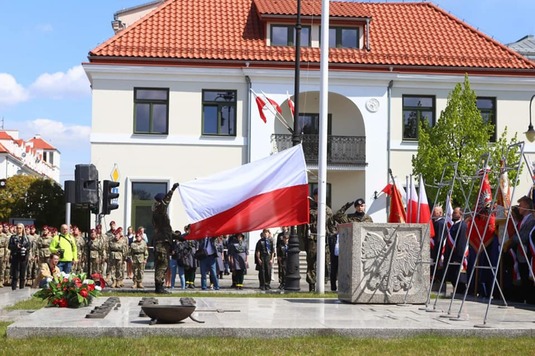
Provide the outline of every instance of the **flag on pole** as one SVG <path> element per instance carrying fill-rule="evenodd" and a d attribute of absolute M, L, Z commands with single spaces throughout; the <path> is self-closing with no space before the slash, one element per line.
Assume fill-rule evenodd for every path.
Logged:
<path fill-rule="evenodd" d="M 446 243 L 450 249 L 453 249 L 455 245 L 455 240 L 451 235 L 450 230 L 453 225 L 453 221 L 452 217 L 453 209 L 451 202 L 451 190 L 446 197 L 446 204 L 445 221 L 447 228 L 447 238 L 443 242 L 441 253 L 440 261 L 440 265 L 443 266 L 444 264 L 444 256 L 446 252 Z"/>
<path fill-rule="evenodd" d="M 288 92 L 287 93 L 287 100 L 288 106 L 290 110 L 292 117 L 293 119 L 295 115 L 295 107 L 294 103 L 291 98 Z"/>
<path fill-rule="evenodd" d="M 407 206 L 407 223 L 418 223 L 418 205 L 419 205 L 417 192 L 416 191 L 413 179 L 411 174 L 409 181 L 409 192 Z"/>
<path fill-rule="evenodd" d="M 431 214 L 426 193 L 423 177 L 420 175 L 419 192 L 419 220 L 418 222 L 423 224 L 428 223 L 429 225 L 429 232 L 431 248 L 434 248 L 434 243 L 435 245 L 434 238 L 435 234 L 434 227 L 433 223 L 431 219 Z"/>
<path fill-rule="evenodd" d="M 266 104 L 263 99 L 262 99 L 258 96 L 256 96 L 256 101 L 261 119 L 265 122 L 263 123 L 267 123 L 267 119 L 264 113 L 264 109 L 266 108 Z"/>
<path fill-rule="evenodd" d="M 191 224 L 187 239 L 198 239 L 208 236 L 215 236 L 257 230 L 265 228 L 303 224 L 309 222 L 309 213 L 308 186 L 305 160 L 302 145 L 298 145 L 262 159 L 209 177 L 180 184 L 179 190 L 186 213 Z"/>
<path fill-rule="evenodd" d="M 510 184 L 507 172 L 505 169 L 505 164 L 502 159 L 500 163 L 501 165 L 498 190 L 497 204 L 505 209 L 509 209 L 511 205 L 511 193 Z"/>
<path fill-rule="evenodd" d="M 467 220 L 467 226 L 470 233 L 469 240 L 471 245 L 475 251 L 479 251 L 479 246 L 482 241 L 485 246 L 488 246 L 492 240 L 496 229 L 495 224 L 496 217 L 495 212 L 491 212 L 490 205 L 492 202 L 492 193 L 488 176 L 489 169 L 484 170 L 480 170 L 479 175 L 482 175 L 482 181 L 476 207 L 476 213 L 472 219 Z"/>
<path fill-rule="evenodd" d="M 282 116 L 282 110 L 278 103 L 274 100 L 270 98 L 262 91 L 262 93 L 267 102 L 266 105 L 270 105 L 272 106 L 270 111 L 272 112 L 276 112 Z"/>
<path fill-rule="evenodd" d="M 390 210 L 388 220 L 389 223 L 405 223 L 406 221 L 405 208 L 404 210 L 401 194 L 395 184 L 388 184 L 382 191 L 389 195 L 391 199 Z"/>

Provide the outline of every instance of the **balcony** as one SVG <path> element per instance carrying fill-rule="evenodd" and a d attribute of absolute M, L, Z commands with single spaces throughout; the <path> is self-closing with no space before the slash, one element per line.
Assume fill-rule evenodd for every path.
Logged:
<path fill-rule="evenodd" d="M 333 166 L 350 166 L 361 167 L 366 165 L 366 156 L 365 152 L 366 138 L 363 136 L 328 136 L 327 141 L 327 164 Z M 302 137 L 303 148 L 307 165 L 317 165 L 318 161 L 319 135 L 304 134 Z M 273 134 L 271 140 L 272 142 L 273 152 L 278 152 L 288 148 L 292 147 L 292 134 Z"/>

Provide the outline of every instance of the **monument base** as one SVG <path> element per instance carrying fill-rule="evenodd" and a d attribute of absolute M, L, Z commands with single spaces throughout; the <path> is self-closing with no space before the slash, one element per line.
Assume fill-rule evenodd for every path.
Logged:
<path fill-rule="evenodd" d="M 430 284 L 430 251 L 429 226 L 425 224 L 354 223 L 339 225 L 339 245 L 338 298 L 344 302 L 355 303 L 390 304 L 408 303 L 413 304 L 425 304 Z"/>

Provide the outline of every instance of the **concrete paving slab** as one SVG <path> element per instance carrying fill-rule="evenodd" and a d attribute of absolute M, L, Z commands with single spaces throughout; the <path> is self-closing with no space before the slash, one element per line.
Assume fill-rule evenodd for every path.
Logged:
<path fill-rule="evenodd" d="M 450 336 L 524 336 L 535 337 L 535 311 L 531 309 L 494 307 L 485 329 L 476 326 L 483 321 L 486 304 L 466 301 L 464 309 L 469 316 L 467 320 L 454 321 L 420 309 L 419 305 L 402 306 L 390 305 L 363 305 L 349 304 L 333 299 L 238 298 L 221 298 L 205 297 L 195 298 L 197 308 L 191 316 L 205 323 L 198 323 L 189 318 L 175 324 L 160 324 L 150 325 L 150 318 L 138 316 L 142 308 L 138 304 L 141 298 L 130 297 L 120 298 L 120 307 L 114 309 L 103 319 L 89 319 L 85 317 L 94 307 L 102 304 L 108 298 L 100 297 L 89 307 L 76 309 L 60 308 L 44 308 L 21 318 L 7 328 L 7 336 L 11 338 L 44 337 L 51 335 L 67 335 L 79 337 L 133 337 L 162 335 L 188 337 L 246 337 L 277 338 L 294 336 L 337 335 L 356 337 L 404 337 L 422 334 L 430 334 Z M 180 298 L 176 297 L 158 298 L 159 304 L 180 305 Z M 446 308 L 448 301 L 440 301 L 441 307 Z"/>

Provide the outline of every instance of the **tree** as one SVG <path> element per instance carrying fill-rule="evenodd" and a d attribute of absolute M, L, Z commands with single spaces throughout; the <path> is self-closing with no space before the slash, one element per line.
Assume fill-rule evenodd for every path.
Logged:
<path fill-rule="evenodd" d="M 422 174 L 426 182 L 431 184 L 440 182 L 441 176 L 445 167 L 452 167 L 446 170 L 444 180 L 449 182 L 454 174 L 452 163 L 458 163 L 457 177 L 472 177 L 481 166 L 484 155 L 490 153 L 489 163 L 496 169 L 499 165 L 499 160 L 505 153 L 508 145 L 517 142 L 516 134 L 507 144 L 507 129 L 505 129 L 496 143 L 488 142 L 494 131 L 494 125 L 484 122 L 476 104 L 476 93 L 470 88 L 469 77 L 465 75 L 464 84 L 458 83 L 448 97 L 448 102 L 445 110 L 441 112 L 439 119 L 434 127 L 429 127 L 426 121 L 420 121 L 419 126 L 419 142 L 417 155 L 412 159 L 414 175 Z M 464 206 L 465 194 L 471 193 L 470 202 L 473 203 L 478 192 L 478 184 L 471 190 L 468 182 L 465 186 L 455 183 L 452 198 L 454 205 Z M 426 187 L 429 197 L 435 197 L 438 191 L 437 187 Z M 437 201 L 444 202 L 448 189 L 442 189 Z M 518 155 L 514 152 L 510 152 L 509 162 L 518 161 Z M 498 176 L 489 176 L 494 187 Z M 510 171 L 509 178 L 514 180 L 516 172 Z"/>
<path fill-rule="evenodd" d="M 15 216 L 16 212 L 15 212 L 17 205 L 22 202 L 26 202 L 26 194 L 32 183 L 39 179 L 38 177 L 23 175 L 18 175 L 7 178 L 6 187 L 0 191 L 0 219 L 7 222 L 10 217 L 30 217 L 26 216 Z"/>

